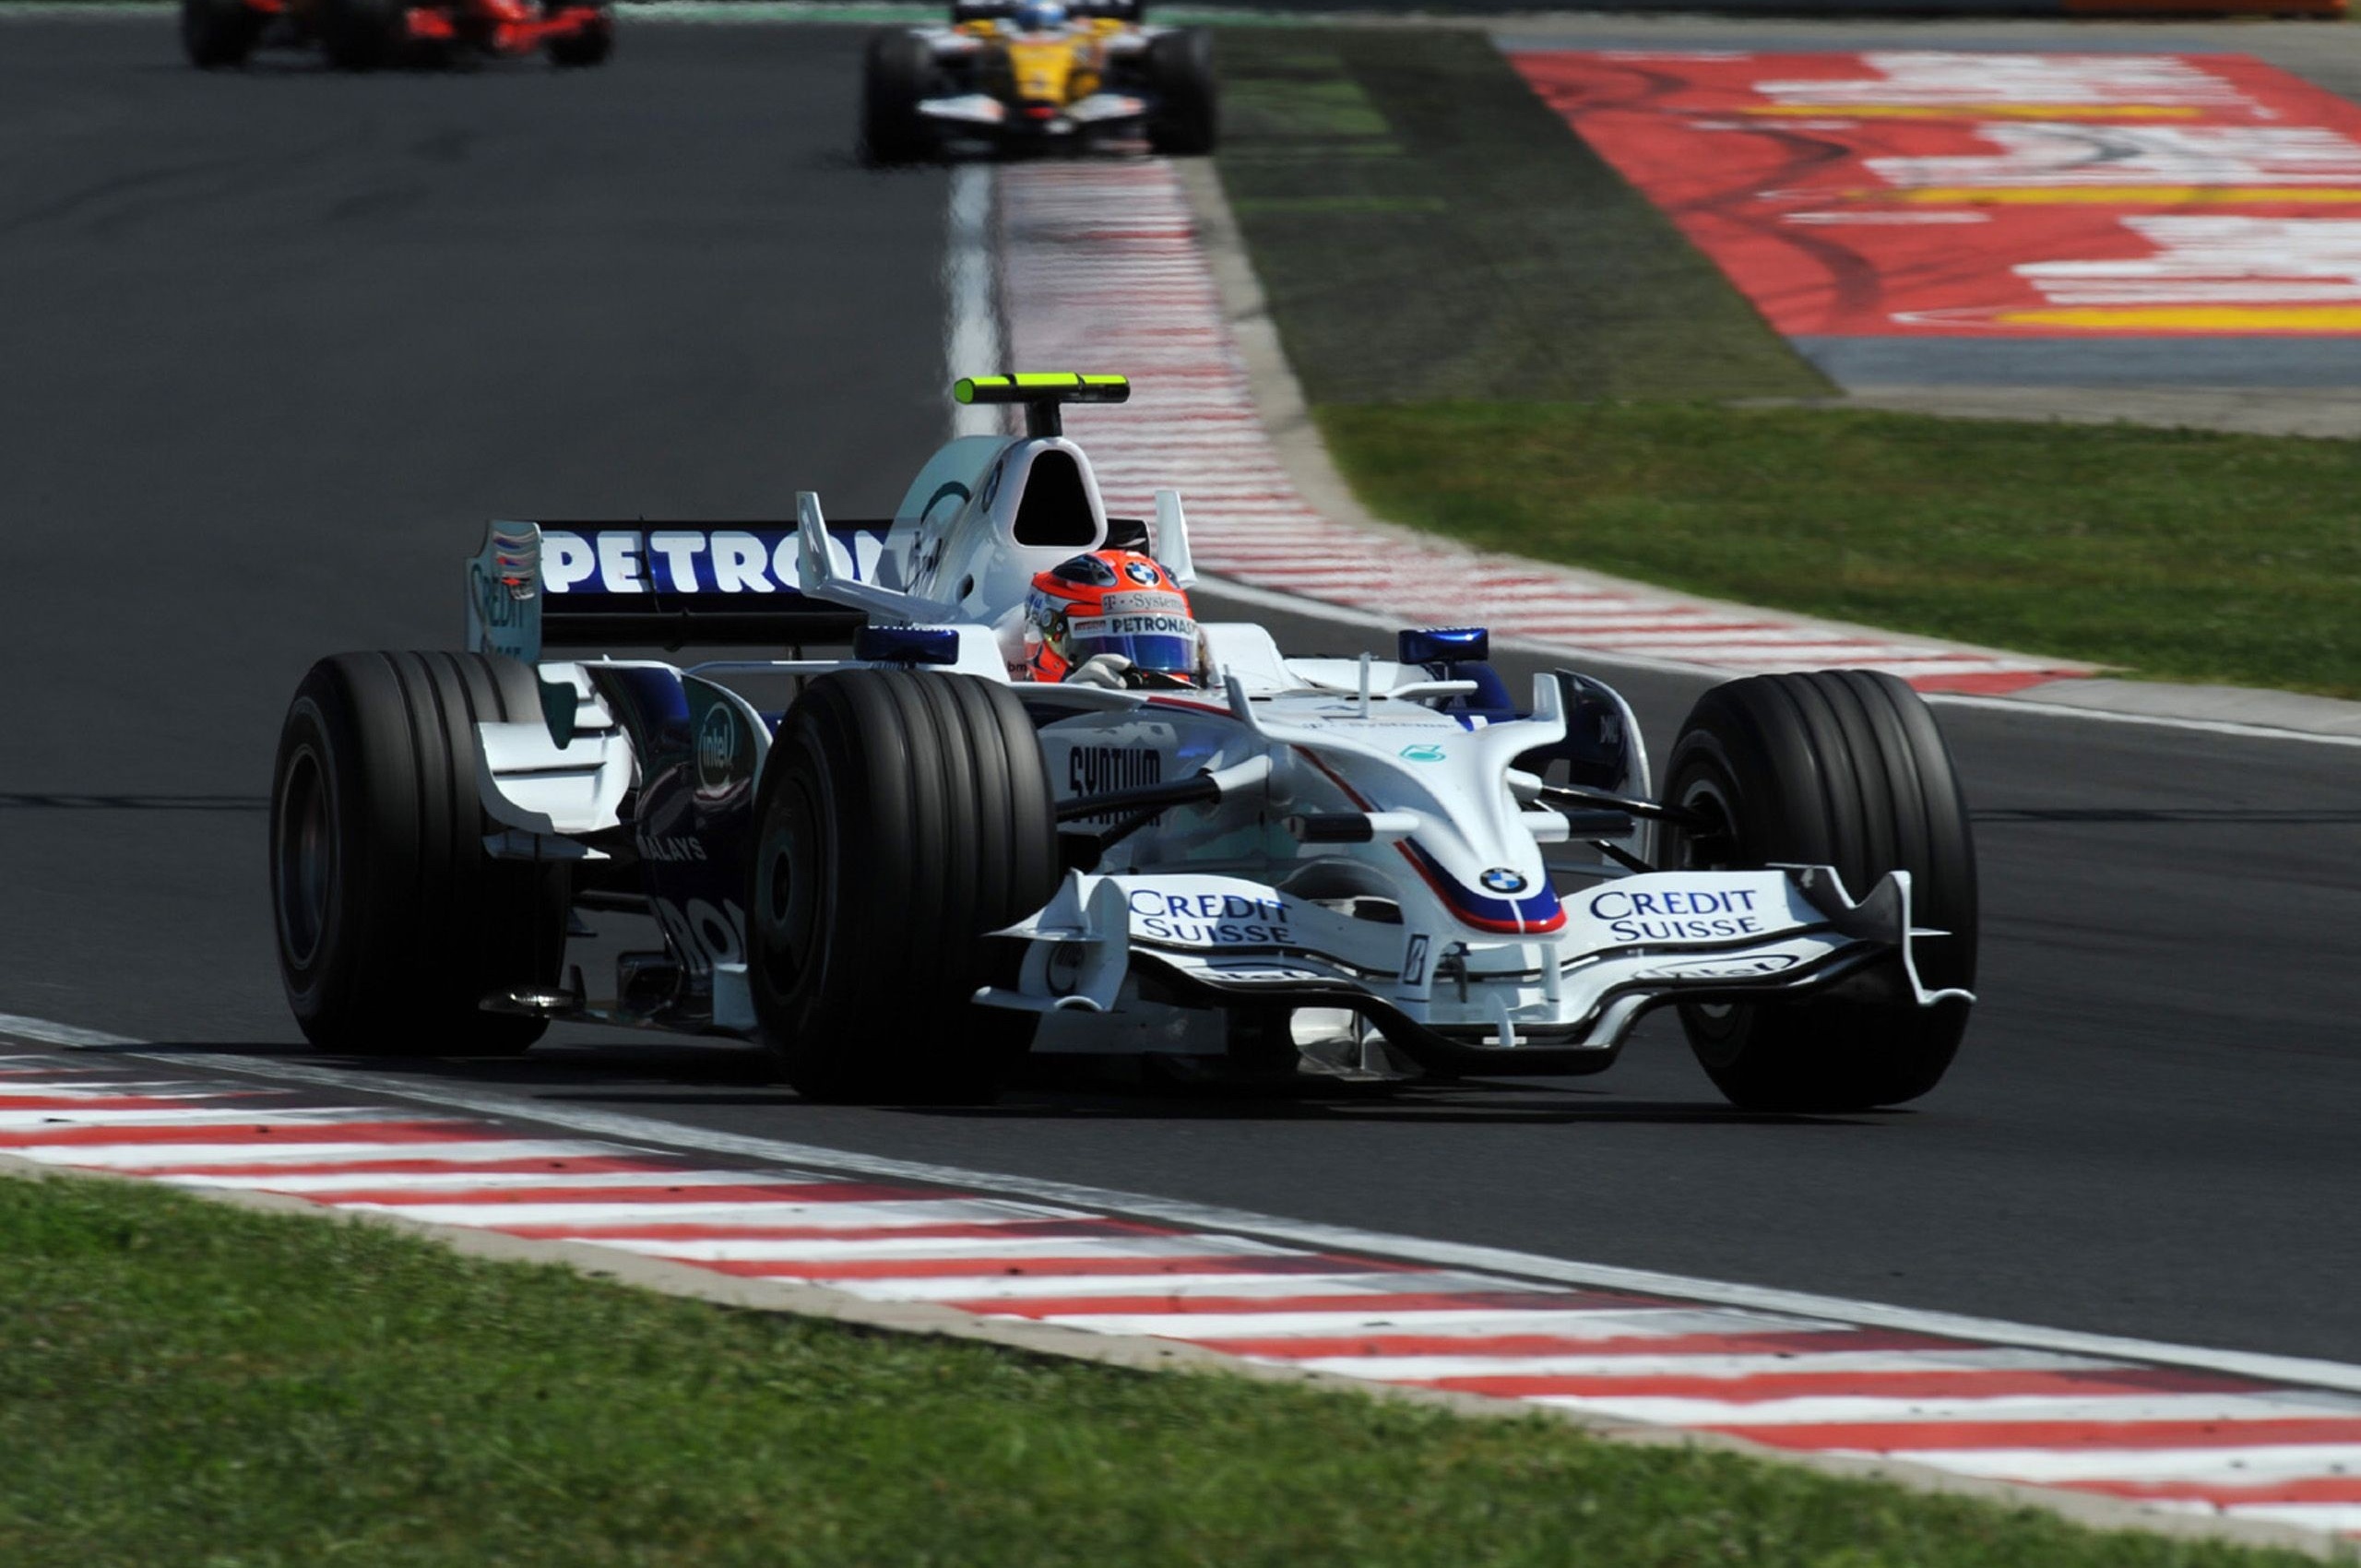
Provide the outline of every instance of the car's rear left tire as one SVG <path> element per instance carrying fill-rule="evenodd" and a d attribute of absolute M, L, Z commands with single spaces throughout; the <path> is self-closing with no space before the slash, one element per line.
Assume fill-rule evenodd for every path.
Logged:
<path fill-rule="evenodd" d="M 212 69 L 241 65 L 250 56 L 268 19 L 242 0 L 182 0 L 180 22 L 183 45 L 190 63 L 201 68 Z"/>
<path fill-rule="evenodd" d="M 1159 35 L 1150 40 L 1145 68 L 1152 104 L 1146 128 L 1150 147 L 1157 153 L 1173 156 L 1205 156 L 1215 151 L 1217 139 L 1217 102 L 1210 33 L 1202 29 L 1191 28 Z"/>
<path fill-rule="evenodd" d="M 956 673 L 853 671 L 816 678 L 782 721 L 758 789 L 748 905 L 750 982 L 757 1018 L 787 1081 L 810 1099 L 836 1101 L 961 1102 L 991 1099 L 1031 1042 L 1034 1015 L 976 1005 L 974 993 L 992 978 L 989 934 L 1038 911 L 1056 890 L 1059 870 L 1053 802 L 1038 740 L 1020 703 L 1003 685 Z"/>
<path fill-rule="evenodd" d="M 541 1019 L 481 1011 L 486 995 L 554 984 L 563 957 L 568 895 L 563 866 L 492 858 L 477 784 L 475 723 L 539 717 L 537 677 L 524 665 L 500 656 L 432 653 L 346 653 L 319 660 L 301 683 L 284 722 L 275 771 L 270 826 L 271 885 L 282 980 L 299 1027 L 318 1048 L 355 1053 L 498 1054 L 522 1051 L 544 1031 Z"/>
<path fill-rule="evenodd" d="M 860 155 L 872 166 L 890 166 L 922 161 L 936 152 L 935 139 L 918 107 L 929 94 L 935 74 L 934 57 L 925 41 L 906 30 L 891 29 L 872 35 L 865 58 Z"/>
<path fill-rule="evenodd" d="M 1857 899 L 1895 869 L 1911 873 L 1914 925 L 1945 933 L 1916 940 L 1912 949 L 1922 982 L 1930 989 L 1969 988 L 1975 980 L 1978 920 L 1976 867 L 1966 807 L 1948 749 L 1927 705 L 1902 681 L 1882 672 L 1848 671 L 1754 676 L 1704 692 L 1685 722 L 1667 766 L 1664 800 L 1703 821 L 1667 832 L 1665 864 L 1696 869 L 1830 864 Z M 1883 984 L 1846 984 L 1808 1002 L 1681 1008 L 1684 1031 L 1706 1073 L 1730 1101 L 1749 1109 L 1845 1111 L 1904 1102 L 1932 1090 L 1952 1062 L 1967 1023 L 1968 1005 L 1956 1000 L 1924 1008 L 1899 993 L 1890 974 Z"/>

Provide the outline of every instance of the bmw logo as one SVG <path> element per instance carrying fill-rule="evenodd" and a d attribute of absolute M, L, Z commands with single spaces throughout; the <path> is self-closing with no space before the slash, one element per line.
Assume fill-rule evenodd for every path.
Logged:
<path fill-rule="evenodd" d="M 1486 870 L 1478 880 L 1487 890 L 1502 895 L 1513 895 L 1524 891 L 1527 885 L 1526 877 L 1510 868 L 1498 867 Z"/>
<path fill-rule="evenodd" d="M 1145 561 L 1134 560 L 1125 564 L 1124 572 L 1133 582 L 1145 586 L 1157 586 L 1160 581 L 1160 575 L 1157 566 L 1153 564 Z"/>

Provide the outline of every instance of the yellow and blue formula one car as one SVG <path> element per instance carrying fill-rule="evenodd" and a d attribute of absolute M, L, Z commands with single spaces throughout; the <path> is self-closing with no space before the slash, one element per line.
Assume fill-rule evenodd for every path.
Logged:
<path fill-rule="evenodd" d="M 970 0 L 955 6 L 949 26 L 884 30 L 872 39 L 867 58 L 862 127 L 863 154 L 873 163 L 902 163 L 936 157 L 955 142 L 981 143 L 1004 151 L 1079 149 L 1103 138 L 1144 137 L 1153 151 L 1198 156 L 1213 151 L 1216 136 L 1216 92 L 1209 37 L 1202 29 L 1165 29 L 1144 23 L 1136 0 L 1108 0 L 1071 6 L 1059 0 Z"/>

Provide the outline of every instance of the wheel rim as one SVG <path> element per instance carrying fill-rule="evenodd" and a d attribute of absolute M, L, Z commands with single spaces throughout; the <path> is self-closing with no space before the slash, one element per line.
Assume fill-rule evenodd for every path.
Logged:
<path fill-rule="evenodd" d="M 788 780 L 777 807 L 766 818 L 759 842 L 754 913 L 762 927 L 761 960 L 774 995 L 793 994 L 816 962 L 826 933 L 822 915 L 833 870 L 822 812 L 802 779 Z"/>
<path fill-rule="evenodd" d="M 307 746 L 296 752 L 281 781 L 274 844 L 275 886 L 279 933 L 282 950 L 291 968 L 307 969 L 318 956 L 333 900 L 337 875 L 334 824 L 324 771 L 317 754 Z"/>

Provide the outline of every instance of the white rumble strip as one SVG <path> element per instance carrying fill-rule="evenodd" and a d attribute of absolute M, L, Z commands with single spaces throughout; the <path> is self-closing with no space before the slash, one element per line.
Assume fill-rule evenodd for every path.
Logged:
<path fill-rule="evenodd" d="M 0 1153 L 45 1167 L 136 1175 L 195 1192 L 288 1194 L 335 1211 L 405 1217 L 528 1239 L 580 1242 L 746 1277 L 825 1287 L 875 1302 L 933 1303 L 988 1319 L 1168 1340 L 1249 1360 L 1388 1384 L 1459 1392 L 1728 1436 L 1797 1454 L 1883 1457 L 1959 1475 L 2042 1485 L 2173 1510 L 2361 1538 L 2361 1369 L 2314 1364 L 2343 1390 L 2296 1386 L 2215 1369 L 2236 1357 L 2180 1350 L 2172 1365 L 1901 1327 L 1896 1308 L 1809 1316 L 1410 1261 L 1418 1250 L 1356 1252 L 891 1178 L 888 1160 L 809 1149 L 812 1166 L 734 1170 L 603 1137 L 556 1139 L 493 1119 L 450 1095 L 463 1117 L 377 1106 L 276 1108 L 252 1091 L 195 1082 L 125 1082 L 86 1059 L 0 1059 Z M 236 1069 L 330 1086 L 346 1076 L 331 1069 L 239 1063 Z M 658 1139 L 729 1147 L 733 1135 L 665 1127 Z M 599 1115 L 552 1108 L 550 1121 L 598 1128 Z M 43 1039 L 36 1021 L 0 1016 L 6 1032 Z"/>

